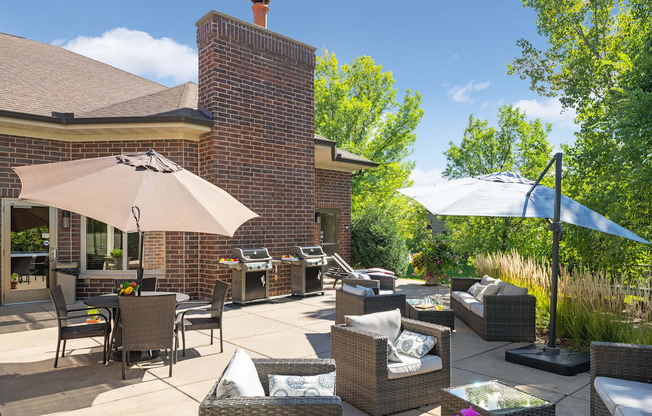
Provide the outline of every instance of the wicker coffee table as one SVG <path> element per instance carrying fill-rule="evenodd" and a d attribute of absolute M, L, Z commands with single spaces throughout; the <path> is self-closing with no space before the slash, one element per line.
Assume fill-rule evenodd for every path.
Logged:
<path fill-rule="evenodd" d="M 483 416 L 503 415 L 518 416 L 555 416 L 555 404 L 539 398 L 494 380 L 490 381 L 443 389 L 441 397 L 442 405 L 442 415 L 453 415 L 460 414 L 460 410 L 467 409 L 472 405 L 474 410 Z"/>
<path fill-rule="evenodd" d="M 422 299 L 411 299 L 406 299 L 407 309 L 407 316 L 408 318 L 449 327 L 452 330 L 454 330 L 454 321 L 455 315 L 453 310 L 446 306 L 442 306 L 439 310 L 435 308 L 425 308 L 425 309 L 417 307 L 420 304 L 427 303 Z"/>

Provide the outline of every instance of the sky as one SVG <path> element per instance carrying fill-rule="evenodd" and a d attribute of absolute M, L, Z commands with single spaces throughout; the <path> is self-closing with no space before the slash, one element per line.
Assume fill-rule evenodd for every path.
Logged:
<path fill-rule="evenodd" d="M 529 82 L 507 74 L 507 63 L 521 54 L 515 42 L 523 37 L 544 48 L 546 42 L 536 33 L 536 14 L 519 0 L 377 0 L 373 2 L 358 0 L 309 1 L 305 0 L 271 0 L 268 18 L 268 29 L 316 47 L 319 55 L 325 50 L 335 53 L 340 63 L 349 63 L 358 56 L 367 55 L 393 74 L 400 100 L 407 89 L 420 91 L 425 115 L 416 131 L 417 138 L 411 158 L 417 165 L 411 177 L 417 185 L 441 181 L 441 172 L 446 166 L 445 152 L 451 141 L 459 145 L 470 115 L 487 120 L 494 126 L 498 107 L 507 104 L 518 105 L 531 118 L 538 118 L 554 126 L 549 139 L 558 150 L 560 144 L 572 142 L 575 126 L 572 112 L 563 112 L 558 100 L 538 96 L 529 89 Z M 57 45 L 169 86 L 197 80 L 196 21 L 213 9 L 250 22 L 254 21 L 250 0 L 138 1 L 113 1 L 105 2 L 68 0 L 60 2 L 35 0 L 29 1 L 0 1 L 0 31 L 45 43 Z"/>

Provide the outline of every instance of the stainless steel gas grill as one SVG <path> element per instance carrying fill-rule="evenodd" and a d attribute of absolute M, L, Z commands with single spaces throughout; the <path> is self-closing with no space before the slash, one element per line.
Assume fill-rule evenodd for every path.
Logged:
<path fill-rule="evenodd" d="M 266 248 L 258 248 L 248 249 L 234 248 L 231 253 L 232 258 L 238 262 L 226 261 L 220 263 L 232 269 L 232 302 L 242 304 L 267 300 L 269 296 L 268 271 L 272 270 L 272 259 Z"/>
<path fill-rule="evenodd" d="M 290 250 L 291 259 L 287 259 L 286 262 L 291 263 L 291 289 L 292 295 L 297 295 L 304 296 L 310 294 L 324 294 L 322 274 L 323 267 L 327 265 L 327 257 L 321 246 L 293 246 Z"/>

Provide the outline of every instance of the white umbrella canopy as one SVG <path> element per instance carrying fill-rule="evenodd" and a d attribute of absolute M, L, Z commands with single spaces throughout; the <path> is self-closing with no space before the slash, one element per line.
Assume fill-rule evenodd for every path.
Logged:
<path fill-rule="evenodd" d="M 200 232 L 232 236 L 243 223 L 258 216 L 225 191 L 188 171 L 151 150 L 149 152 L 19 167 L 14 169 L 20 178 L 22 187 L 19 198 L 75 212 L 109 224 L 124 232 L 147 231 L 163 231 Z M 131 207 L 137 207 L 140 212 L 139 229 Z"/>
<path fill-rule="evenodd" d="M 509 172 L 499 172 L 491 174 L 453 180 L 431 186 L 419 186 L 400 189 L 400 192 L 414 199 L 435 215 L 512 217 L 553 219 L 555 190 L 539 184 L 528 197 L 527 193 L 535 182 L 526 179 L 515 173 Z M 623 237 L 639 242 L 649 244 L 649 242 L 601 215 L 566 196 L 561 195 L 560 221 Z"/>

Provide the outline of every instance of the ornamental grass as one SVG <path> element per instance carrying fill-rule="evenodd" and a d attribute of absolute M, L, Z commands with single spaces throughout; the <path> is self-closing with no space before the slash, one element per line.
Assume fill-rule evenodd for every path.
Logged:
<path fill-rule="evenodd" d="M 603 341 L 642 344 L 652 344 L 652 311 L 650 299 L 650 281 L 645 281 L 635 287 L 625 283 L 625 276 L 617 277 L 608 277 L 603 273 L 577 269 L 570 272 L 561 266 L 558 284 L 557 335 L 562 344 L 577 350 L 588 351 L 591 341 Z M 528 293 L 536 296 L 537 324 L 538 336 L 547 337 L 550 307 L 551 264 L 547 261 L 538 261 L 524 258 L 515 252 L 505 254 L 501 253 L 477 255 L 473 263 L 477 276 L 488 275 L 519 286 L 528 288 Z"/>

